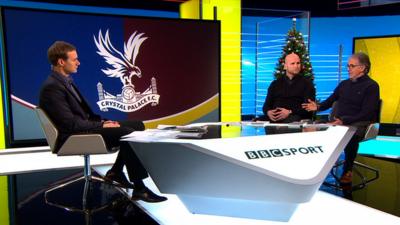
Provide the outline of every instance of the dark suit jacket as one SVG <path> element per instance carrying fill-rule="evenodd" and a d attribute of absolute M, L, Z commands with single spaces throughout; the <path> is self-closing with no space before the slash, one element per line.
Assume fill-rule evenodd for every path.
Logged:
<path fill-rule="evenodd" d="M 40 92 L 39 107 L 43 109 L 48 115 L 57 128 L 59 133 L 56 145 L 56 152 L 58 150 L 71 134 L 84 133 L 89 133 L 91 130 L 102 127 L 101 117 L 93 113 L 85 99 L 79 92 L 77 88 L 75 88 L 82 102 L 79 101 L 68 87 L 67 83 L 62 79 L 62 75 L 52 72 L 43 85 Z"/>

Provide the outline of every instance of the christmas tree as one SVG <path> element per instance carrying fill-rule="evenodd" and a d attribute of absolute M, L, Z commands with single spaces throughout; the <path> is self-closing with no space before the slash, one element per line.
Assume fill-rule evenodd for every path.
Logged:
<path fill-rule="evenodd" d="M 293 18 L 293 27 L 288 31 L 286 39 L 286 45 L 283 49 L 283 53 L 278 62 L 275 68 L 274 75 L 276 79 L 281 77 L 285 75 L 284 64 L 285 57 L 289 54 L 296 53 L 300 57 L 302 68 L 300 74 L 314 81 L 314 76 L 312 68 L 310 61 L 309 54 L 304 41 L 302 34 L 296 30 L 296 20 L 297 19 Z"/>

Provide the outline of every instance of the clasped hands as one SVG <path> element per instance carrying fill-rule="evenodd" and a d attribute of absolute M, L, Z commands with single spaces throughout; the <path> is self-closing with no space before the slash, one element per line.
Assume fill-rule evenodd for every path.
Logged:
<path fill-rule="evenodd" d="M 286 119 L 290 114 L 291 112 L 292 111 L 284 108 L 279 107 L 277 108 L 272 110 L 268 110 L 267 113 L 267 114 L 271 121 L 278 121 Z"/>

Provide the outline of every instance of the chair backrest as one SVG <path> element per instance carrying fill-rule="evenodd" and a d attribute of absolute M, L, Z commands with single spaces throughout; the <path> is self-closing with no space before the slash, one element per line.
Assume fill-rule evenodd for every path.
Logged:
<path fill-rule="evenodd" d="M 371 124 L 367 127 L 367 128 L 363 141 L 366 141 L 367 140 L 376 138 L 379 132 L 379 125 L 381 124 L 377 123 L 373 123 Z"/>
<path fill-rule="evenodd" d="M 37 114 L 39 119 L 47 141 L 49 145 L 51 150 L 54 152 L 55 147 L 58 134 L 58 132 L 56 128 L 48 116 L 41 108 L 37 107 L 34 109 Z"/>
<path fill-rule="evenodd" d="M 52 152 L 60 156 L 67 155 L 80 155 L 101 154 L 105 154 L 112 153 L 116 151 L 115 149 L 108 149 L 104 140 L 100 134 L 85 134 L 71 135 L 57 151 L 55 151 L 55 147 L 58 134 L 58 130 L 57 129 L 48 116 L 41 108 L 37 107 L 36 106 L 35 110 L 38 116 L 47 141 L 49 145 Z"/>
<path fill-rule="evenodd" d="M 367 128 L 366 133 L 364 137 L 363 141 L 376 138 L 379 133 L 381 113 L 382 107 L 382 99 L 379 99 L 378 106 L 378 110 L 376 114 L 375 123 L 370 124 Z"/>

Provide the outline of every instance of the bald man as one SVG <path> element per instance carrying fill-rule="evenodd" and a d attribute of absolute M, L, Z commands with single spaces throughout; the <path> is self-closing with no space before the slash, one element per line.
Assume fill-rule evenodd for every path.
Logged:
<path fill-rule="evenodd" d="M 266 119 L 275 123 L 288 123 L 302 120 L 303 119 L 312 119 L 313 114 L 302 108 L 302 103 L 306 103 L 309 98 L 315 100 L 315 89 L 312 81 L 301 75 L 302 67 L 299 56 L 295 53 L 290 53 L 285 57 L 284 68 L 286 72 L 285 76 L 282 77 L 275 80 L 270 84 L 263 108 L 264 115 L 266 115 Z"/>

